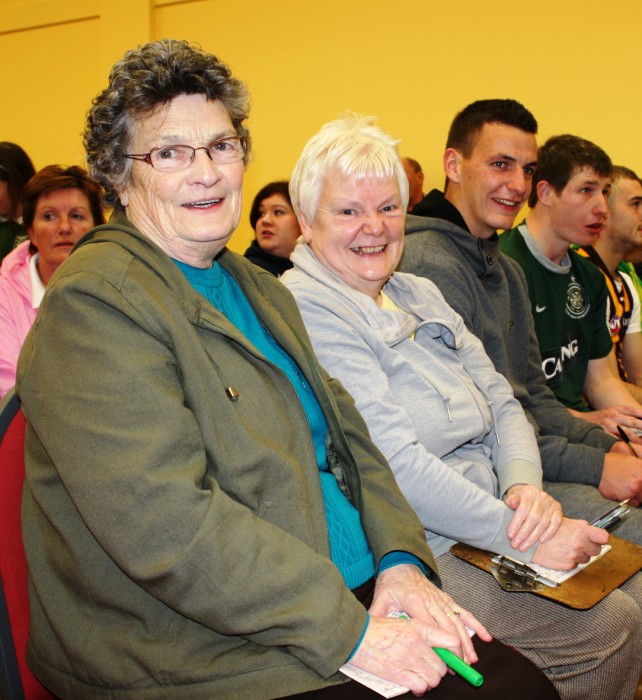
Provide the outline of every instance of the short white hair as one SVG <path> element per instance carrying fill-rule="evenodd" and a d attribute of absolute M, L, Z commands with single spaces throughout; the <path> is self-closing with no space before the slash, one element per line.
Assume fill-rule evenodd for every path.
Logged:
<path fill-rule="evenodd" d="M 292 174 L 289 187 L 293 207 L 297 216 L 304 215 L 309 223 L 314 219 L 324 184 L 324 178 L 328 172 L 345 177 L 355 177 L 358 181 L 370 177 L 383 180 L 388 180 L 396 177 L 404 211 L 407 207 L 409 196 L 409 182 L 397 146 L 399 142 L 375 125 L 375 117 L 346 112 L 337 119 L 327 123 L 306 144 Z"/>

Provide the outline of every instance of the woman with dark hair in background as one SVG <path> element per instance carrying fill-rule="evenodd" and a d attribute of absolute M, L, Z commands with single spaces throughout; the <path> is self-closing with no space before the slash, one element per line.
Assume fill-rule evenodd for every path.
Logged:
<path fill-rule="evenodd" d="M 21 223 L 20 198 L 22 190 L 27 182 L 35 173 L 34 167 L 29 157 L 21 147 L 11 142 L 0 142 L 0 261 L 15 247 L 18 238 L 26 233 Z"/>
<path fill-rule="evenodd" d="M 101 200 L 102 188 L 79 166 L 64 167 L 50 164 L 31 178 L 22 192 L 21 205 L 24 224 L 30 240 L 21 243 L 5 257 L 0 268 L 0 396 L 4 395 L 15 383 L 16 367 L 20 349 L 35 319 L 47 285 L 54 272 L 67 257 L 76 241 L 91 228 L 104 222 Z"/>
<path fill-rule="evenodd" d="M 297 219 L 291 204 L 287 181 L 276 181 L 270 183 L 261 189 L 254 198 L 250 213 L 250 223 L 255 232 L 255 239 L 243 255 L 253 263 L 279 277 L 284 272 L 292 267 L 289 257 L 301 232 Z"/>

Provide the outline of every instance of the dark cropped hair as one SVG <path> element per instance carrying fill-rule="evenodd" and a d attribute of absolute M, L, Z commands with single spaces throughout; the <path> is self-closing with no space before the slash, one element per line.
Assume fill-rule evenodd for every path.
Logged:
<path fill-rule="evenodd" d="M 248 162 L 251 145 L 248 129 L 243 124 L 249 114 L 249 97 L 244 84 L 232 77 L 229 68 L 214 56 L 197 46 L 181 40 L 166 39 L 148 43 L 126 53 L 123 59 L 113 65 L 108 87 L 95 98 L 88 114 L 84 137 L 89 173 L 105 188 L 105 201 L 111 205 L 120 204 L 116 188 L 127 183 L 130 176 L 132 161 L 123 156 L 129 149 L 137 121 L 149 116 L 158 108 L 167 104 L 181 94 L 204 94 L 211 100 L 218 100 L 223 104 L 238 135 L 247 138 L 247 147 L 244 162 Z"/>
<path fill-rule="evenodd" d="M 538 203 L 537 184 L 541 181 L 546 181 L 552 186 L 555 192 L 559 195 L 577 170 L 586 167 L 593 169 L 597 175 L 609 178 L 612 174 L 612 164 L 608 155 L 601 148 L 589 141 L 570 134 L 564 134 L 549 138 L 538 150 L 538 164 L 533 180 L 533 185 L 528 204 L 531 209 Z"/>
<path fill-rule="evenodd" d="M 447 137 L 446 148 L 454 148 L 462 152 L 464 158 L 469 158 L 475 146 L 475 138 L 486 123 L 499 123 L 514 127 L 531 134 L 536 134 L 538 127 L 537 122 L 531 112 L 520 103 L 512 99 L 486 99 L 471 103 L 457 114 L 452 123 Z"/>
<path fill-rule="evenodd" d="M 31 178 L 25 187 L 21 197 L 23 221 L 26 228 L 30 228 L 33 223 L 38 201 L 40 197 L 56 190 L 73 188 L 84 192 L 87 196 L 95 226 L 105 223 L 102 205 L 102 189 L 98 183 L 89 177 L 85 170 L 78 166 L 65 167 L 58 165 L 49 165 L 39 171 Z"/>
<path fill-rule="evenodd" d="M 289 191 L 289 185 L 288 181 L 276 181 L 267 184 L 258 192 L 254 198 L 250 211 L 250 223 L 253 230 L 256 230 L 256 225 L 260 216 L 259 210 L 262 202 L 266 199 L 275 194 L 281 194 L 287 202 L 292 207 Z"/>
<path fill-rule="evenodd" d="M 12 221 L 16 221 L 18 217 L 21 193 L 28 180 L 35 174 L 35 169 L 27 153 L 17 144 L 5 141 L 0 143 L 0 180 L 7 182 L 7 191 L 11 207 L 8 218 Z"/>
<path fill-rule="evenodd" d="M 612 169 L 612 178 L 613 182 L 617 181 L 621 179 L 627 179 L 636 181 L 642 185 L 642 181 L 635 171 L 624 166 L 614 165 Z"/>

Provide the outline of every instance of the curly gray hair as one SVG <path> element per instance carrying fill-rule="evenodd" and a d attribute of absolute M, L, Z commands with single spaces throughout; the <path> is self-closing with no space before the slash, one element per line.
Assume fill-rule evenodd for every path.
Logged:
<path fill-rule="evenodd" d="M 136 121 L 151 115 L 160 106 L 167 104 L 180 94 L 203 94 L 212 100 L 219 100 L 226 108 L 237 134 L 246 138 L 247 146 L 244 162 L 249 160 L 251 145 L 248 129 L 243 123 L 249 116 L 249 96 L 245 85 L 233 77 L 228 67 L 213 55 L 204 51 L 200 47 L 181 40 L 165 39 L 148 43 L 128 52 L 112 69 L 108 87 L 95 98 L 88 113 L 84 136 L 84 144 L 87 154 L 87 166 L 90 173 L 105 189 L 105 203 L 113 206 L 121 203 L 116 189 L 127 184 L 131 173 L 132 161 L 123 157 L 130 145 Z"/>

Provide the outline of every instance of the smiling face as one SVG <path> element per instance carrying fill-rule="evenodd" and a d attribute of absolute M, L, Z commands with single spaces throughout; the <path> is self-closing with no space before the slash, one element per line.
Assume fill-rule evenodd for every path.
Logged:
<path fill-rule="evenodd" d="M 318 260 L 329 268 L 355 290 L 360 291 L 375 299 L 399 262 L 403 249 L 405 215 L 397 179 L 385 180 L 368 177 L 360 181 L 353 177 L 346 178 L 329 171 L 324 180 L 323 187 L 314 219 L 310 222 L 302 215 L 301 226 L 305 240 L 311 247 Z"/>
<path fill-rule="evenodd" d="M 81 190 L 74 188 L 63 188 L 43 194 L 37 200 L 32 226 L 27 230 L 32 242 L 38 250 L 39 254 L 37 269 L 42 282 L 46 285 L 57 268 L 68 256 L 74 244 L 95 225 L 87 195 Z"/>
<path fill-rule="evenodd" d="M 171 257 L 196 267 L 207 267 L 226 244 L 238 224 L 241 211 L 242 195 L 243 161 L 216 165 L 205 151 L 199 149 L 189 167 L 177 172 L 159 172 L 145 162 L 133 161 L 130 183 L 124 186 L 119 193 L 121 201 L 127 208 L 127 215 L 140 231 L 156 243 Z M 227 111 L 220 101 L 209 101 L 203 94 L 177 96 L 169 104 L 138 123 L 129 148 L 130 153 L 145 153 L 156 147 L 170 145 L 206 146 L 217 140 L 237 135 Z"/>
<path fill-rule="evenodd" d="M 476 139 L 475 145 L 468 158 L 460 150 L 448 148 L 444 155 L 444 168 L 449 181 L 445 196 L 460 212 L 472 234 L 477 237 L 488 238 L 498 230 L 511 228 L 515 218 L 530 194 L 537 158 L 537 147 L 535 135 L 501 123 L 485 123 Z"/>
<path fill-rule="evenodd" d="M 609 209 L 608 229 L 610 238 L 614 246 L 621 255 L 625 256 L 635 249 L 642 248 L 642 186 L 638 180 L 622 177 L 613 183 L 608 203 Z"/>
<path fill-rule="evenodd" d="M 610 178 L 598 175 L 591 167 L 583 167 L 575 170 L 565 187 L 559 194 L 545 181 L 538 182 L 538 196 L 541 201 L 546 203 L 548 208 L 550 239 L 554 238 L 559 247 L 566 249 L 572 244 L 583 246 L 593 245 L 599 236 L 605 224 L 608 213 L 607 201 L 610 190 Z"/>
<path fill-rule="evenodd" d="M 273 255 L 284 258 L 289 258 L 294 248 L 296 241 L 301 234 L 301 230 L 296 216 L 291 206 L 281 194 L 276 193 L 261 201 L 259 208 L 259 214 L 256 224 L 256 238 L 261 249 Z"/>

